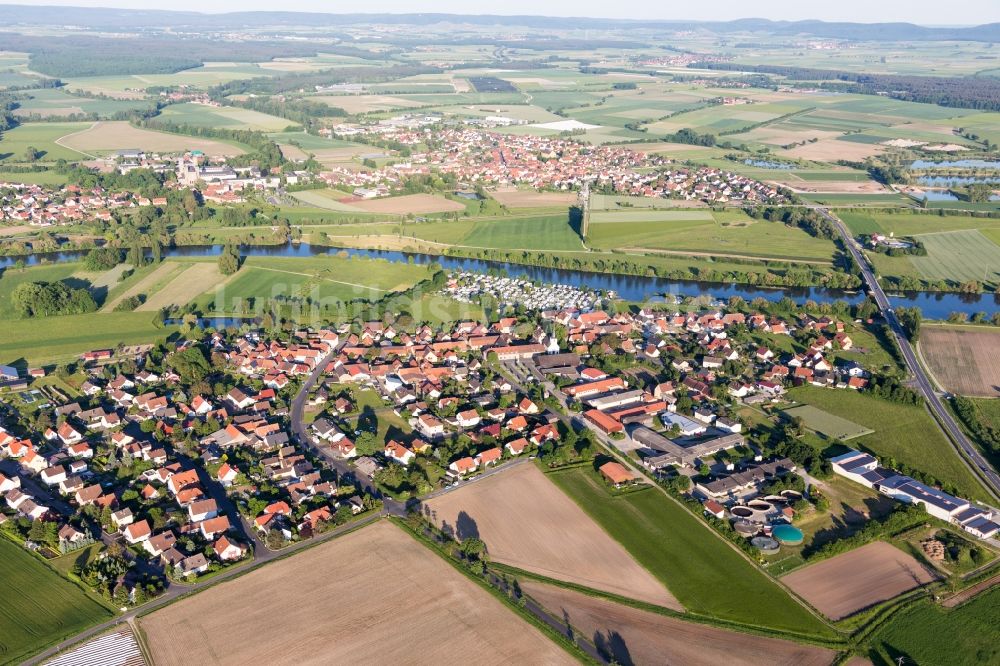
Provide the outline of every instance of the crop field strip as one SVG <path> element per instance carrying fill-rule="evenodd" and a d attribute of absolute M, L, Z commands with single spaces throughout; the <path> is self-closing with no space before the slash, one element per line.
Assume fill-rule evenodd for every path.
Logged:
<path fill-rule="evenodd" d="M 3 601 L 0 605 L 0 662 L 16 663 L 23 657 L 49 644 L 110 617 L 110 611 L 96 602 L 72 583 L 62 578 L 22 548 L 4 538 L 0 538 L 0 579 L 3 583 Z"/>
<path fill-rule="evenodd" d="M 524 580 L 519 583 L 524 592 L 554 615 L 563 618 L 586 639 L 609 651 L 617 664 L 660 664 L 668 654 L 670 663 L 687 664 L 725 663 L 734 666 L 827 666 L 834 656 L 834 651 L 774 638 L 743 634 L 627 606 L 602 598 L 532 580 Z"/>

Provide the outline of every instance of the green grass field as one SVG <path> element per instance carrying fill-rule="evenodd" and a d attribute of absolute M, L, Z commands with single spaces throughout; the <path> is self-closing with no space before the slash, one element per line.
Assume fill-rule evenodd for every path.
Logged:
<path fill-rule="evenodd" d="M 111 617 L 111 612 L 86 595 L 83 591 L 51 570 L 22 548 L 0 537 L 0 591 L 3 601 L 0 605 L 0 663 L 16 663 L 51 644 Z"/>
<path fill-rule="evenodd" d="M 779 223 L 754 220 L 740 211 L 729 211 L 722 213 L 709 213 L 700 210 L 678 211 L 652 211 L 648 212 L 629 210 L 592 213 L 587 242 L 594 248 L 611 249 L 626 247 L 637 247 L 710 254 L 820 261 L 830 261 L 836 247 L 831 241 L 810 236 L 802 230 Z"/>
<path fill-rule="evenodd" d="M 161 113 L 162 120 L 183 124 L 202 127 L 218 127 L 230 129 L 248 129 L 269 132 L 276 132 L 297 124 L 295 122 L 282 118 L 239 107 L 212 107 L 199 104 L 187 103 L 167 106 Z"/>
<path fill-rule="evenodd" d="M 68 134 L 87 129 L 93 123 L 81 122 L 73 123 L 25 123 L 3 133 L 0 139 L 0 162 L 15 163 L 23 161 L 26 149 L 30 146 L 42 153 L 41 162 L 53 162 L 59 159 L 74 160 L 82 159 L 83 155 L 77 151 L 55 144 L 56 140 Z"/>
<path fill-rule="evenodd" d="M 959 215 L 941 216 L 933 214 L 908 214 L 847 211 L 838 211 L 839 215 L 853 232 L 860 234 L 878 232 L 903 236 L 975 229 L 1000 229 L 1000 219 L 980 218 Z"/>
<path fill-rule="evenodd" d="M 894 615 L 874 632 L 870 640 L 873 660 L 876 664 L 906 663 L 911 664 L 947 664 L 951 666 L 968 666 L 1000 663 L 1000 589 L 996 587 L 975 597 L 970 601 L 954 609 L 945 609 L 929 600 L 922 600 L 911 607 Z M 904 661 L 896 662 L 902 656 Z"/>
<path fill-rule="evenodd" d="M 0 182 L 7 182 L 33 184 L 52 186 L 61 186 L 67 183 L 68 177 L 55 171 L 50 171 L 30 172 L 22 173 L 0 170 Z"/>
<path fill-rule="evenodd" d="M 925 244 L 927 256 L 914 256 L 909 258 L 923 277 L 934 280 L 941 279 L 957 281 L 977 280 L 984 283 L 996 284 L 1000 279 L 1000 247 L 978 230 L 965 230 L 921 235 L 917 238 Z"/>
<path fill-rule="evenodd" d="M 830 414 L 811 405 L 803 405 L 798 407 L 784 410 L 785 414 L 792 418 L 801 418 L 807 428 L 821 434 L 828 439 L 849 440 L 858 437 L 875 433 L 870 429 L 843 418 Z"/>
<path fill-rule="evenodd" d="M 154 342 L 164 338 L 177 329 L 173 327 L 157 328 L 153 323 L 152 313 L 117 312 L 113 313 L 97 312 L 79 315 L 69 315 L 8 321 L 0 330 L 0 358 L 6 365 L 24 358 L 29 366 L 74 360 L 79 354 L 90 350 L 114 347 L 119 344 L 133 344 Z"/>
<path fill-rule="evenodd" d="M 485 219 L 477 221 L 469 234 L 457 244 L 498 249 L 565 250 L 581 250 L 582 246 L 579 236 L 573 231 L 565 214 L 557 215 L 521 218 L 507 218 Z"/>
<path fill-rule="evenodd" d="M 804 403 L 874 430 L 874 434 L 861 436 L 852 441 L 852 445 L 860 445 L 883 459 L 892 458 L 899 462 L 932 475 L 941 481 L 954 485 L 964 497 L 982 501 L 986 495 L 978 480 L 959 457 L 924 407 L 898 404 L 849 390 L 834 390 L 803 385 L 789 391 L 789 398 Z"/>
<path fill-rule="evenodd" d="M 53 117 L 63 117 L 75 114 L 88 114 L 95 113 L 102 117 L 106 117 L 118 112 L 127 112 L 148 107 L 150 103 L 144 100 L 96 99 L 72 95 L 60 89 L 44 89 L 32 90 L 26 93 L 26 99 L 22 100 L 16 112 L 17 115 L 29 115 L 36 114 L 46 118 Z"/>
<path fill-rule="evenodd" d="M 550 474 L 550 478 L 669 589 L 685 607 L 692 612 L 757 626 L 774 628 L 807 635 L 828 637 L 831 633 L 822 622 L 797 603 L 777 584 L 747 561 L 720 537 L 714 534 L 693 515 L 656 489 L 651 488 L 613 498 L 589 471 L 578 468 Z"/>
<path fill-rule="evenodd" d="M 427 266 L 394 263 L 378 260 L 330 256 L 301 258 L 263 257 L 249 257 L 237 275 L 221 285 L 215 286 L 197 299 L 199 305 L 217 312 L 233 312 L 234 299 L 262 301 L 269 298 L 294 300 L 310 298 L 319 305 L 361 298 L 371 300 L 377 299 L 392 291 L 405 289 L 430 276 Z"/>
<path fill-rule="evenodd" d="M 0 275 L 0 318 L 7 319 L 16 317 L 11 298 L 12 293 L 18 285 L 29 282 L 53 282 L 65 280 L 73 287 L 89 286 L 80 280 L 70 280 L 71 276 L 80 268 L 80 263 L 64 263 L 48 265 L 29 267 L 22 271 L 12 268 L 3 271 Z M 4 334 L 0 331 L 0 341 Z"/>
<path fill-rule="evenodd" d="M 552 215 L 534 215 L 522 217 L 497 217 L 419 222 L 405 222 L 402 227 L 402 236 L 438 243 L 467 247 L 512 250 L 522 249 L 560 251 L 582 251 L 583 246 L 579 237 L 570 225 L 566 214 Z M 372 223 L 334 225 L 308 228 L 317 231 L 322 230 L 330 236 L 362 236 L 397 235 L 400 231 L 399 224 Z"/>

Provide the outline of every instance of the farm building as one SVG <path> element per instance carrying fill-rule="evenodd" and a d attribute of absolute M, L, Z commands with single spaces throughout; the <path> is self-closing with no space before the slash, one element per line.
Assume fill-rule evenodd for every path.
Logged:
<path fill-rule="evenodd" d="M 599 470 L 602 475 L 617 488 L 621 486 L 635 481 L 636 477 L 626 468 L 618 462 L 610 461 L 600 466 Z"/>

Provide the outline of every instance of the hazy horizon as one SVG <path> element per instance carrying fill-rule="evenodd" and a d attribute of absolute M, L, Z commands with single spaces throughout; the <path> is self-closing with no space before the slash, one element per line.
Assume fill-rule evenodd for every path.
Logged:
<path fill-rule="evenodd" d="M 964 26 L 1000 22 L 1000 3 L 995 0 L 956 0 L 949 4 L 945 18 L 939 4 L 923 0 L 912 1 L 892 0 L 874 3 L 869 0 L 842 0 L 838 3 L 816 6 L 796 0 L 759 0 L 751 5 L 739 0 L 717 0 L 699 7 L 688 5 L 674 9 L 667 3 L 609 14 L 609 4 L 593 0 L 557 0 L 540 3 L 527 0 L 509 0 L 501 7 L 494 3 L 468 2 L 457 0 L 431 0 L 416 7 L 405 0 L 370 0 L 359 6 L 334 6 L 321 0 L 298 0 L 277 5 L 267 0 L 213 0 L 209 9 L 203 0 L 175 0 L 170 7 L 155 7 L 159 11 L 191 11 L 214 14 L 247 11 L 271 11 L 314 12 L 331 14 L 372 13 L 398 14 L 421 13 L 518 15 L 623 19 L 721 21 L 751 18 L 794 21 L 813 20 L 866 23 L 905 22 L 929 26 Z M 150 10 L 148 0 L 78 0 L 71 2 L 56 2 L 24 0 L 9 5 Z"/>

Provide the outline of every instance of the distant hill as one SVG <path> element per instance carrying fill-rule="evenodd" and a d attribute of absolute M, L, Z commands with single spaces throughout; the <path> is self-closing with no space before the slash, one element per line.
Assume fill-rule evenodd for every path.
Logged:
<path fill-rule="evenodd" d="M 371 23 L 426 26 L 440 23 L 514 26 L 551 29 L 570 29 L 633 28 L 640 26 L 648 30 L 704 30 L 720 33 L 755 31 L 784 36 L 809 35 L 816 37 L 882 41 L 935 40 L 1000 41 L 1000 23 L 966 27 L 926 27 L 908 23 L 869 23 L 806 21 L 777 21 L 751 18 L 720 22 L 628 20 L 624 19 L 442 14 L 426 13 L 400 14 L 347 14 L 288 12 L 239 12 L 219 14 L 158 10 L 140 10 L 64 7 L 1 5 L 6 30 L 17 30 L 18 26 L 55 24 L 93 29 L 141 30 L 145 29 L 180 28 L 196 31 L 241 28 L 287 28 L 297 26 L 326 26 L 332 28 Z"/>

